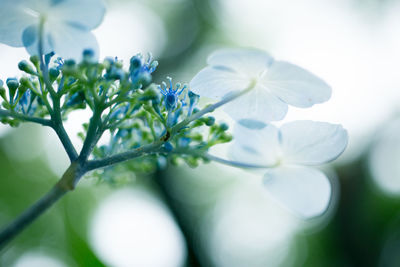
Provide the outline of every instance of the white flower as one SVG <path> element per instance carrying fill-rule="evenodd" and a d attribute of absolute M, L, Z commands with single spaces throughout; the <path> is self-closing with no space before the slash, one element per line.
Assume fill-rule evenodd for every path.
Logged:
<path fill-rule="evenodd" d="M 27 50 L 31 55 L 38 54 L 39 26 L 42 19 L 44 22 L 43 37 L 43 43 L 44 55 L 52 51 L 65 58 L 81 59 L 80 58 L 84 49 L 91 49 L 97 53 L 98 49 L 98 45 L 94 36 L 90 31 L 99 25 L 103 18 L 105 10 L 104 3 L 100 0 L 1 0 L 0 5 L 0 42 L 16 47 L 20 47 L 25 46 Z"/>
<path fill-rule="evenodd" d="M 228 114 L 244 126 L 251 128 L 261 128 L 265 126 L 267 122 L 280 120 L 284 118 L 287 112 L 288 104 L 302 108 L 310 107 L 315 104 L 325 102 L 330 98 L 331 92 L 331 88 L 323 81 L 309 72 L 295 65 L 282 61 L 276 61 L 265 52 L 251 49 L 226 49 L 217 51 L 210 55 L 207 61 L 209 66 L 200 71 L 192 80 L 190 84 L 191 90 L 195 93 L 201 96 L 217 99 L 221 99 L 225 96 L 234 92 L 243 90 L 248 88 L 250 84 L 255 84 L 254 88 L 249 92 L 227 104 L 225 108 Z"/>
<path fill-rule="evenodd" d="M 253 130 L 243 127 L 236 128 L 234 142 L 231 151 L 231 155 L 234 160 L 245 163 L 252 164 L 274 166 L 266 171 L 264 175 L 264 185 L 273 197 L 303 217 L 310 217 L 322 214 L 326 209 L 330 201 L 331 187 L 328 179 L 322 172 L 309 166 L 319 165 L 334 160 L 344 151 L 348 139 L 347 132 L 342 126 L 323 122 L 303 121 L 295 121 L 284 125 L 279 129 L 270 124 L 262 130 Z"/>

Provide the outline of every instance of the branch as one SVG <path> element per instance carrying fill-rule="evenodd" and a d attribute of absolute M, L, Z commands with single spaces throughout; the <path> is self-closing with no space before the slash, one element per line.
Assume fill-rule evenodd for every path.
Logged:
<path fill-rule="evenodd" d="M 101 118 L 101 116 L 102 110 L 95 110 L 90 120 L 90 121 L 86 136 L 79 156 L 79 160 L 82 162 L 86 162 L 89 156 L 97 142 L 101 136 L 102 132 L 99 132 L 99 129 L 102 123 Z"/>
<path fill-rule="evenodd" d="M 64 128 L 62 123 L 58 123 L 53 127 L 63 146 L 72 164 L 78 157 L 78 155 L 67 133 Z"/>
<path fill-rule="evenodd" d="M 0 117 L 10 117 L 18 119 L 29 122 L 37 123 L 42 125 L 52 127 L 52 121 L 50 120 L 37 117 L 33 117 L 19 113 L 2 109 L 0 109 Z"/>
<path fill-rule="evenodd" d="M 58 136 L 64 148 L 67 153 L 71 163 L 75 161 L 78 157 L 78 155 L 63 125 L 63 123 L 61 115 L 60 104 L 60 100 L 59 96 L 55 95 L 53 99 L 53 106 L 54 110 L 52 118 L 53 118 L 54 122 L 54 129 Z"/>
<path fill-rule="evenodd" d="M 89 171 L 109 166 L 122 162 L 126 161 L 149 154 L 159 153 L 160 152 L 159 148 L 162 146 L 163 142 L 162 139 L 151 144 L 142 146 L 141 147 L 124 152 L 98 160 L 89 160 L 85 167 L 87 171 Z"/>

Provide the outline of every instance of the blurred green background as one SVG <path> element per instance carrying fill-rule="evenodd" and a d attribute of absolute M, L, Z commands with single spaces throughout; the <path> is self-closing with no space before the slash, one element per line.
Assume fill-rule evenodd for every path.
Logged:
<path fill-rule="evenodd" d="M 75 191 L 67 195 L 0 252 L 0 266 L 141 266 L 145 267 L 208 266 L 400 266 L 400 126 L 398 106 L 400 98 L 399 63 L 400 57 L 400 1 L 390 0 L 304 0 L 298 1 L 182 0 L 120 1 L 109 0 L 107 14 L 103 23 L 95 32 L 99 42 L 102 56 L 118 56 L 126 62 L 137 52 L 152 52 L 160 64 L 153 79 L 158 83 L 167 75 L 187 83 L 205 65 L 207 55 L 216 48 L 230 46 L 256 47 L 269 51 L 276 57 L 301 65 L 322 77 L 333 87 L 333 96 L 329 103 L 306 110 L 291 109 L 286 120 L 311 119 L 343 124 L 350 134 L 350 143 L 347 151 L 335 164 L 324 168 L 332 183 L 333 191 L 332 204 L 323 216 L 305 222 L 272 200 L 263 189 L 261 179 L 240 170 L 211 163 L 192 170 L 186 166 L 170 167 L 147 176 L 141 176 L 130 173 L 115 173 L 116 183 L 100 182 L 89 176 L 81 182 Z M 14 130 L 1 126 L 0 148 L 0 227 L 8 223 L 51 188 L 67 166 L 66 158 L 57 139 L 48 130 L 28 123 Z M 25 51 L 0 45 L 0 78 L 17 75 L 17 62 L 26 56 Z M 75 115 L 67 126 L 69 133 L 74 136 L 80 129 L 79 115 Z"/>

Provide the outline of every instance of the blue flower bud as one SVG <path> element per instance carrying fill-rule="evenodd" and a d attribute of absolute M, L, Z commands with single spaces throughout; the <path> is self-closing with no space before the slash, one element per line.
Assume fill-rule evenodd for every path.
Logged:
<path fill-rule="evenodd" d="M 155 70 L 158 65 L 158 62 L 153 60 L 151 55 L 149 55 L 147 61 L 143 60 L 143 56 L 141 54 L 135 55 L 137 56 L 132 57 L 130 61 L 130 65 L 129 69 L 131 82 L 138 88 L 145 88 L 150 84 L 152 79 L 151 74 Z"/>
<path fill-rule="evenodd" d="M 51 58 L 56 54 L 53 52 L 51 52 L 45 55 L 45 64 L 48 65 L 49 65 Z"/>
<path fill-rule="evenodd" d="M 220 129 L 223 131 L 225 131 L 229 129 L 229 128 L 228 124 L 224 123 L 221 123 L 220 125 Z"/>
<path fill-rule="evenodd" d="M 7 86 L 9 90 L 10 102 L 13 103 L 15 94 L 16 91 L 19 86 L 19 83 L 17 79 L 15 78 L 8 78 L 6 81 Z"/>
<path fill-rule="evenodd" d="M 30 89 L 34 88 L 33 87 L 33 84 L 32 84 L 30 79 L 26 77 L 21 77 L 19 83 L 20 81 L 21 87 L 20 85 L 19 90 L 25 90 L 22 92 L 26 92 L 24 91 L 29 88 Z"/>
<path fill-rule="evenodd" d="M 210 116 L 206 118 L 205 119 L 205 123 L 207 126 L 211 126 L 214 125 L 215 121 L 215 118 L 211 116 Z"/>
<path fill-rule="evenodd" d="M 83 52 L 83 58 L 84 60 L 88 59 L 90 60 L 91 58 L 92 60 L 95 54 L 93 50 L 91 49 L 85 49 Z"/>
<path fill-rule="evenodd" d="M 166 142 L 164 145 L 164 147 L 167 152 L 171 152 L 173 150 L 173 146 L 170 142 Z"/>
<path fill-rule="evenodd" d="M 142 66 L 142 62 L 141 57 L 137 56 L 135 56 L 130 59 L 130 70 L 135 70 L 141 67 Z"/>
<path fill-rule="evenodd" d="M 64 61 L 64 65 L 68 67 L 72 67 L 75 66 L 76 62 L 72 59 L 69 59 Z"/>
<path fill-rule="evenodd" d="M 176 84 L 175 89 L 173 87 L 172 80 L 169 76 L 167 78 L 169 82 L 169 87 L 164 81 L 159 88 L 160 92 L 164 95 L 164 100 L 165 106 L 168 111 L 170 111 L 176 108 L 179 96 L 185 90 L 187 86 L 186 85 L 181 88 L 181 84 L 179 83 Z"/>
<path fill-rule="evenodd" d="M 33 55 L 30 57 L 30 61 L 36 66 L 38 66 L 39 62 L 40 58 L 39 60 L 39 56 L 35 55 Z"/>
<path fill-rule="evenodd" d="M 188 116 L 190 116 L 193 112 L 193 110 L 197 104 L 200 96 L 196 94 L 191 91 L 189 91 L 188 94 L 189 99 Z"/>
<path fill-rule="evenodd" d="M 52 81 L 56 80 L 60 73 L 59 69 L 57 68 L 50 68 L 49 70 L 49 74 L 50 78 Z"/>
<path fill-rule="evenodd" d="M 14 90 L 14 91 L 18 88 L 19 84 L 18 80 L 15 78 L 8 78 L 6 81 L 7 86 L 10 90 Z"/>
<path fill-rule="evenodd" d="M 25 60 L 23 60 L 18 63 L 18 67 L 20 70 L 25 72 L 29 74 L 34 74 L 36 73 L 32 66 Z"/>

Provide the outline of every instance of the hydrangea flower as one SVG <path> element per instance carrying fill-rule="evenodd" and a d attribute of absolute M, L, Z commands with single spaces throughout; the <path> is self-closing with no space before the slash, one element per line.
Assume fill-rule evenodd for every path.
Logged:
<path fill-rule="evenodd" d="M 331 94 L 331 88 L 322 80 L 306 70 L 287 62 L 275 60 L 265 52 L 252 49 L 224 49 L 212 53 L 207 60 L 209 66 L 200 71 L 192 80 L 190 84 L 191 90 L 201 96 L 217 99 L 221 99 L 229 94 L 247 89 L 249 86 L 253 86 L 253 90 L 225 105 L 226 112 L 244 126 L 251 128 L 260 128 L 265 127 L 266 123 L 283 119 L 287 112 L 288 104 L 302 108 L 310 107 L 315 104 L 327 101 Z"/>
<path fill-rule="evenodd" d="M 39 34 L 39 25 L 43 20 L 43 53 L 46 54 L 53 51 L 65 58 L 72 58 L 79 59 L 82 55 L 82 51 L 89 48 L 97 52 L 98 50 L 98 45 L 94 36 L 90 31 L 98 26 L 102 20 L 105 12 L 105 7 L 102 0 L 2 0 L 0 4 L 0 42 L 16 47 L 20 47 L 25 46 L 27 50 L 31 55 L 38 54 Z"/>
<path fill-rule="evenodd" d="M 239 126 L 235 130 L 235 137 L 230 156 L 235 160 L 245 163 L 266 166 L 271 166 L 264 174 L 264 185 L 273 197 L 297 213 L 306 218 L 319 215 L 325 211 L 330 201 L 331 187 L 328 179 L 322 172 L 312 167 L 334 160 L 344 151 L 348 139 L 347 132 L 342 126 L 323 122 L 305 121 L 296 121 L 285 124 L 279 129 L 272 125 L 267 126 L 261 130 L 254 130 Z"/>
<path fill-rule="evenodd" d="M 142 54 L 138 54 L 135 56 L 131 58 L 130 63 L 129 71 L 131 80 L 133 84 L 141 83 L 143 87 L 143 82 L 145 85 L 150 83 L 152 79 L 151 75 L 156 69 L 158 65 L 158 61 L 154 60 L 153 59 L 152 55 L 149 53 L 146 60 L 145 61 Z"/>

